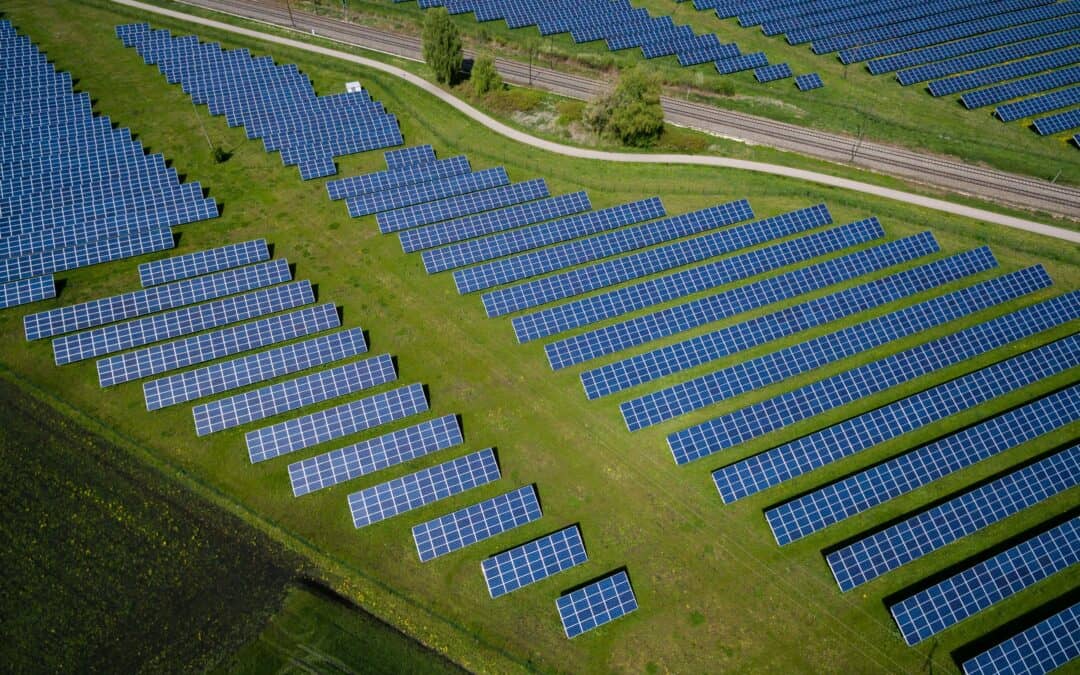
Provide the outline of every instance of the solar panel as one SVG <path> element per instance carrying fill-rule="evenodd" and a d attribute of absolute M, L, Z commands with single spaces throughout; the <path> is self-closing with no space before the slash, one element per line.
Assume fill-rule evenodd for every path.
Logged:
<path fill-rule="evenodd" d="M 543 178 L 526 181 L 448 198 L 395 210 L 378 213 L 376 217 L 381 233 L 385 234 L 419 226 L 499 208 L 549 196 L 548 188 Z"/>
<path fill-rule="evenodd" d="M 731 74 L 760 67 L 767 66 L 768 62 L 766 55 L 762 52 L 756 52 L 715 61 L 715 67 L 720 74 Z"/>
<path fill-rule="evenodd" d="M 958 412 L 974 409 L 988 401 L 1080 365 L 1080 336 L 1071 336 L 963 376 L 816 432 L 715 471 L 713 477 L 722 499 L 730 503 L 917 429 L 924 428 Z"/>
<path fill-rule="evenodd" d="M 269 262 L 137 291 L 25 316 L 24 327 L 27 340 L 40 339 L 133 318 L 289 281 L 293 277 L 286 259 Z"/>
<path fill-rule="evenodd" d="M 362 329 L 354 328 L 225 362 L 213 364 L 199 369 L 144 383 L 143 390 L 148 412 L 305 370 L 366 352 L 367 348 Z"/>
<path fill-rule="evenodd" d="M 1001 121 L 1008 122 L 1037 115 L 1059 109 L 1080 104 L 1080 86 L 1076 86 L 1056 91 L 1043 95 L 1003 105 L 996 108 L 994 113 Z"/>
<path fill-rule="evenodd" d="M 56 297 L 56 291 L 55 280 L 51 274 L 22 280 L 0 284 L 0 309 L 27 304 L 37 301 Z"/>
<path fill-rule="evenodd" d="M 262 261 L 268 260 L 270 256 L 266 240 L 258 239 L 237 244 L 233 244 L 209 250 L 192 253 L 139 265 L 140 282 L 143 287 L 147 287 Z"/>
<path fill-rule="evenodd" d="M 587 561 L 588 557 L 578 527 L 574 525 L 482 560 L 482 569 L 490 596 L 494 599 Z"/>
<path fill-rule="evenodd" d="M 447 415 L 307 459 L 289 465 L 289 473 L 294 496 L 297 497 L 424 456 L 462 443 L 463 439 L 456 415 Z"/>
<path fill-rule="evenodd" d="M 270 417 L 394 381 L 397 377 L 392 358 L 388 353 L 368 359 L 345 364 L 337 367 L 203 404 L 193 407 L 193 413 L 197 435 L 202 436 Z"/>
<path fill-rule="evenodd" d="M 627 575 L 621 571 L 596 582 L 558 598 L 557 607 L 567 637 L 571 638 L 615 620 L 637 609 L 638 605 Z"/>
<path fill-rule="evenodd" d="M 717 295 L 705 297 L 560 340 L 546 346 L 549 363 L 556 369 L 595 358 L 695 328 L 699 326 L 773 303 L 789 299 L 938 251 L 938 246 L 931 233 L 926 232 L 907 238 L 883 244 L 818 263 L 802 267 L 780 275 L 736 287 Z M 997 264 L 985 246 L 977 255 L 991 267 Z"/>
<path fill-rule="evenodd" d="M 985 257 L 979 256 L 972 260 L 979 266 L 963 265 L 972 258 L 951 257 L 853 287 L 797 305 L 790 305 L 774 312 L 617 361 L 583 373 L 581 377 L 588 398 L 594 399 L 672 374 L 821 325 L 905 298 L 984 270 L 995 263 L 988 252 Z"/>
<path fill-rule="evenodd" d="M 796 76 L 795 81 L 797 88 L 801 91 L 807 91 L 823 87 L 824 84 L 819 74 L 815 73 L 810 73 Z"/>
<path fill-rule="evenodd" d="M 736 396 L 813 370 L 848 357 L 877 349 L 894 341 L 964 317 L 1050 286 L 1052 281 L 1040 265 L 1005 275 L 873 318 L 763 356 L 734 364 L 724 369 L 686 381 L 623 403 L 619 406 L 629 430 L 636 431 Z"/>
<path fill-rule="evenodd" d="M 848 591 L 881 575 L 1075 486 L 1080 482 L 1080 445 L 1076 445 L 961 495 L 933 508 L 828 554 L 826 559 L 841 590 Z"/>
<path fill-rule="evenodd" d="M 677 464 L 683 464 L 826 411 L 831 410 L 945 367 L 991 351 L 1021 338 L 1036 334 L 1080 317 L 1080 292 L 1073 292 L 996 318 L 762 402 L 667 436 L 669 445 Z"/>
<path fill-rule="evenodd" d="M 418 165 L 435 161 L 436 157 L 435 152 L 431 145 L 425 143 L 424 145 L 414 146 L 392 150 L 385 152 L 384 157 L 386 163 L 389 170 L 400 170 L 409 166 Z"/>
<path fill-rule="evenodd" d="M 872 218 L 720 260 L 704 265 L 514 318 L 512 322 L 518 340 L 522 343 L 696 293 L 852 246 L 885 236 L 880 224 Z"/>
<path fill-rule="evenodd" d="M 106 240 L 88 242 L 71 247 L 0 260 L 0 282 L 12 281 L 55 273 L 138 256 L 171 248 L 175 245 L 172 231 L 167 228 L 156 228 L 134 232 L 129 235 Z"/>
<path fill-rule="evenodd" d="M 190 307 L 152 316 L 59 337 L 52 341 L 56 365 L 62 365 L 177 337 L 308 304 L 315 300 L 310 282 L 304 280 Z"/>
<path fill-rule="evenodd" d="M 270 317 L 181 340 L 165 343 L 99 360 L 97 366 L 100 386 L 105 387 L 154 375 L 255 349 L 340 326 L 340 320 L 336 307 L 331 303 L 277 316 Z"/>
<path fill-rule="evenodd" d="M 1061 611 L 997 645 L 964 662 L 962 666 L 965 675 L 1042 675 L 1065 665 L 1080 656 L 1080 602 Z"/>
<path fill-rule="evenodd" d="M 389 171 L 383 171 L 329 181 L 325 184 L 331 200 L 337 200 L 412 184 L 464 174 L 471 172 L 471 167 L 467 158 L 463 154 L 451 158 Z"/>
<path fill-rule="evenodd" d="M 931 94 L 935 96 L 947 95 L 1028 75 L 1039 73 L 1054 68 L 1070 65 L 1080 60 L 1080 47 L 1041 55 L 1019 61 L 1011 61 L 1007 63 L 951 77 L 930 82 L 928 88 Z M 1014 84 L 1006 86 L 1011 89 Z"/>
<path fill-rule="evenodd" d="M 760 83 L 765 83 L 785 78 L 792 77 L 793 73 L 790 66 L 786 63 L 781 63 L 761 67 L 754 69 L 754 78 Z"/>
<path fill-rule="evenodd" d="M 1033 120 L 1033 124 L 1037 132 L 1041 135 L 1049 135 L 1058 133 L 1080 127 L 1080 109 L 1072 110 L 1043 118 Z"/>
<path fill-rule="evenodd" d="M 500 167 L 442 179 L 380 191 L 346 198 L 349 216 L 358 217 L 428 202 L 505 185 L 510 182 L 505 170 Z"/>
<path fill-rule="evenodd" d="M 355 528 L 361 528 L 405 512 L 410 511 L 496 480 L 500 478 L 500 472 L 493 450 L 489 448 L 350 494 L 348 500 Z"/>
<path fill-rule="evenodd" d="M 413 537 L 420 560 L 425 562 L 487 539 L 538 519 L 543 515 L 533 486 L 528 485 L 412 527 Z"/>
<path fill-rule="evenodd" d="M 246 434 L 245 439 L 251 462 L 257 463 L 331 440 L 386 424 L 428 410 L 428 402 L 421 384 L 413 384 L 328 409 L 252 431 Z"/>
<path fill-rule="evenodd" d="M 1057 49 L 1065 48 L 1080 42 L 1080 31 L 1073 30 L 1045 36 L 1023 42 L 1002 42 L 999 47 L 994 44 L 987 45 L 991 49 L 979 50 L 969 53 L 963 49 L 958 50 L 945 60 L 919 64 L 898 72 L 896 76 L 898 81 L 905 86 L 993 65 Z M 869 62 L 869 66 L 873 71 L 878 62 Z M 914 55 L 918 52 L 909 52 L 900 56 Z M 998 34 L 991 34 L 982 38 L 993 36 L 998 37 Z M 940 45 L 946 47 L 952 45 Z"/>
<path fill-rule="evenodd" d="M 960 99 L 967 109 L 973 109 L 1069 85 L 1073 85 L 1080 82 L 1080 65 L 1050 72 L 963 94 Z M 1015 70 L 1019 67 L 1013 65 L 1010 69 Z"/>
<path fill-rule="evenodd" d="M 890 610 L 908 645 L 914 645 L 971 616 L 1080 561 L 1080 517 L 1076 517 L 1058 526 L 1033 537 L 986 560 L 970 567 L 927 589 L 890 606 Z"/>

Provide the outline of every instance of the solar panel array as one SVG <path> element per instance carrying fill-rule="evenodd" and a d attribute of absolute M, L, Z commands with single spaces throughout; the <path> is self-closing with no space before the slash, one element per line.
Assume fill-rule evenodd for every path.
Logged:
<path fill-rule="evenodd" d="M 1080 82 L 1080 65 L 1050 72 L 963 94 L 960 100 L 968 109 L 972 109 L 1035 94 L 1070 85 L 1074 85 Z M 1011 68 L 1016 69 L 1016 65 Z"/>
<path fill-rule="evenodd" d="M 420 560 L 425 562 L 495 536 L 538 519 L 543 515 L 533 486 L 529 485 L 492 498 L 413 527 L 412 533 Z"/>
<path fill-rule="evenodd" d="M 567 569 L 585 563 L 588 558 L 578 527 L 574 525 L 482 560 L 482 569 L 490 596 L 494 599 L 530 584 L 535 583 Z"/>
<path fill-rule="evenodd" d="M 1080 484 L 1080 444 L 949 500 L 942 504 L 828 554 L 827 561 L 841 590 L 846 591 L 1042 501 Z"/>
<path fill-rule="evenodd" d="M 1080 517 L 1076 517 L 968 568 L 931 587 L 890 606 L 890 610 L 908 645 L 914 645 L 1014 594 L 1080 561 Z"/>
<path fill-rule="evenodd" d="M 72 92 L 73 79 L 69 73 L 56 71 L 45 54 L 4 20 L 0 37 L 0 63 L 5 64 L 0 82 L 0 95 L 4 102 L 0 117 L 0 174 L 4 175 L 0 196 L 0 309 L 55 297 L 55 288 L 47 278 L 52 274 L 167 249 L 175 245 L 171 227 L 218 216 L 217 202 L 203 197 L 203 188 L 197 182 L 181 184 L 177 171 L 167 167 L 162 155 L 148 155 L 127 128 L 114 129 L 110 118 L 93 115 L 89 94 Z"/>
<path fill-rule="evenodd" d="M 492 449 L 486 449 L 350 494 L 348 500 L 354 526 L 360 528 L 497 480 L 500 476 L 499 466 Z"/>
<path fill-rule="evenodd" d="M 358 217 L 405 207 L 506 185 L 510 182 L 505 170 L 499 167 L 449 177 L 444 179 L 412 184 L 380 191 L 375 191 L 346 198 L 349 216 Z"/>
<path fill-rule="evenodd" d="M 297 165 L 304 180 L 336 174 L 335 157 L 403 144 L 403 140 L 395 117 L 387 112 L 363 90 L 318 97 L 307 77 L 293 65 L 276 65 L 270 58 L 253 58 L 247 50 L 225 50 L 217 43 L 204 43 L 191 36 L 176 39 L 169 31 L 152 29 L 146 23 L 117 26 L 117 33 L 126 47 L 134 47 L 147 64 L 155 64 L 171 83 L 180 83 L 195 103 L 208 105 L 211 114 L 224 115 L 230 126 L 244 126 L 250 139 L 261 138 L 267 151 L 279 151 L 284 165 Z"/>
<path fill-rule="evenodd" d="M 1041 675 L 1059 668 L 1080 657 L 1080 602 L 1070 606 L 1020 633 L 964 662 L 962 666 L 965 675 Z"/>
<path fill-rule="evenodd" d="M 557 601 L 557 606 L 567 637 L 571 638 L 615 620 L 637 609 L 637 601 L 626 573 L 622 571 L 560 597 Z"/>
<path fill-rule="evenodd" d="M 1018 61 L 1014 61 L 980 70 L 930 82 L 928 88 L 932 95 L 939 96 L 956 93 L 1043 72 L 1055 68 L 1069 66 L 1080 61 L 1080 48 L 1072 48 Z M 991 98 L 985 91 L 977 93 L 978 100 L 967 107 L 975 107 L 988 104 L 981 102 Z M 1016 89 L 997 89 L 998 92 L 1010 92 Z M 1023 93 L 1033 93 L 1041 89 L 1036 88 Z M 1058 77 L 1058 74 L 1048 74 L 1047 77 Z M 967 105 L 967 99 L 962 97 L 962 101 Z M 1027 85 L 1024 89 L 1030 89 L 1032 85 Z M 1007 85 L 1012 88 L 1017 85 Z"/>

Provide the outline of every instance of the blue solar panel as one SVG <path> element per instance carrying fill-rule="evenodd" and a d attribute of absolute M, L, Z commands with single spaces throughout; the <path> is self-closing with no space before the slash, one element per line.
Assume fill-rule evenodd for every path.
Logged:
<path fill-rule="evenodd" d="M 417 183 L 430 181 L 468 173 L 472 170 L 468 160 L 464 155 L 424 164 L 409 166 L 398 170 L 378 172 L 328 181 L 326 185 L 330 199 L 337 200 Z"/>
<path fill-rule="evenodd" d="M 365 360 L 349 363 L 333 368 L 196 406 L 193 411 L 197 435 L 203 436 L 357 392 L 396 380 L 397 374 L 389 353 Z"/>
<path fill-rule="evenodd" d="M 635 431 L 742 394 L 810 371 L 854 355 L 874 350 L 897 340 L 961 318 L 1050 286 L 1052 282 L 1041 265 L 1024 269 L 906 307 L 748 361 L 739 362 L 728 367 L 623 403 L 619 406 L 629 430 Z"/>
<path fill-rule="evenodd" d="M 151 411 L 208 396 L 304 370 L 367 352 L 367 346 L 361 328 L 349 330 L 318 337 L 302 342 L 212 365 L 144 383 L 143 388 L 147 409 Z"/>
<path fill-rule="evenodd" d="M 1072 336 L 934 387 L 715 471 L 713 477 L 722 499 L 728 503 L 756 493 L 909 432 L 926 427 L 960 411 L 974 409 L 988 401 L 1080 365 L 1080 336 Z"/>
<path fill-rule="evenodd" d="M 990 351 L 1016 340 L 1036 334 L 1080 317 L 1080 292 L 1073 292 L 996 318 L 801 388 L 670 435 L 667 440 L 677 463 L 681 464 L 703 457 L 829 410 L 840 407 L 947 366 Z"/>
<path fill-rule="evenodd" d="M 760 83 L 765 83 L 785 78 L 792 77 L 793 73 L 790 66 L 786 63 L 780 63 L 754 69 L 754 77 Z"/>
<path fill-rule="evenodd" d="M 376 395 L 249 432 L 244 436 L 252 464 L 263 461 L 331 440 L 386 424 L 428 410 L 428 404 L 422 385 L 415 384 Z"/>
<path fill-rule="evenodd" d="M 878 220 L 871 218 L 704 265 L 514 318 L 512 323 L 519 342 L 525 342 L 641 309 L 739 280 L 882 237 L 884 232 Z"/>
<path fill-rule="evenodd" d="M 383 435 L 288 465 L 293 494 L 297 497 L 424 456 L 462 443 L 463 439 L 456 415 L 448 415 Z"/>
<path fill-rule="evenodd" d="M 890 610 L 908 645 L 914 645 L 971 616 L 1080 561 L 1080 516 L 1031 538 L 995 556 L 968 568 L 929 588 L 890 606 Z"/>
<path fill-rule="evenodd" d="M 1080 31 L 1073 30 L 1062 33 L 1056 33 L 1024 42 L 1012 43 L 1004 43 L 991 49 L 969 53 L 963 50 L 946 60 L 922 64 L 898 72 L 896 77 L 901 84 L 908 85 L 994 65 L 1017 59 L 1071 46 L 1080 42 Z M 873 71 L 876 62 L 872 62 L 869 65 Z"/>
<path fill-rule="evenodd" d="M 432 162 L 436 160 L 436 156 L 434 150 L 430 144 L 423 144 L 425 145 L 414 146 L 398 149 L 388 151 L 384 153 L 384 158 L 389 170 L 400 170 L 410 166 L 423 164 Z"/>
<path fill-rule="evenodd" d="M 1014 61 L 980 70 L 930 82 L 928 88 L 932 95 L 939 96 L 951 94 L 1029 75 L 1077 63 L 1080 59 L 1080 47 L 1042 55 L 1018 61 Z M 1015 91 L 1014 85 L 1004 85 L 1004 92 Z M 987 98 L 987 94 L 979 92 L 983 98 Z"/>
<path fill-rule="evenodd" d="M 0 260 L 0 282 L 20 280 L 123 259 L 172 248 L 175 244 L 172 231 L 167 228 L 156 228 L 133 232 L 129 235 L 106 240 L 88 242 L 67 248 L 47 251 L 30 255 Z"/>
<path fill-rule="evenodd" d="M 22 280 L 0 284 L 0 309 L 27 304 L 37 301 L 56 297 L 56 289 L 55 280 L 51 274 Z"/>
<path fill-rule="evenodd" d="M 768 61 L 766 55 L 762 52 L 755 52 L 715 61 L 715 67 L 720 74 L 731 74 L 768 65 Z"/>
<path fill-rule="evenodd" d="M 1054 71 L 963 94 L 960 99 L 967 109 L 973 109 L 1070 85 L 1080 82 L 1080 65 Z M 1014 69 L 1018 66 L 1009 66 Z"/>
<path fill-rule="evenodd" d="M 782 545 L 798 540 L 826 527 L 962 469 L 1056 430 L 1080 418 L 1080 386 L 1075 386 L 1003 414 L 861 472 L 767 511 L 766 517 L 778 542 Z"/>
<path fill-rule="evenodd" d="M 500 478 L 499 468 L 492 448 L 479 451 L 348 495 L 348 501 L 355 528 L 361 528 L 383 520 L 494 481 Z"/>
<path fill-rule="evenodd" d="M 24 327 L 27 340 L 40 339 L 150 314 L 289 281 L 293 277 L 286 259 L 269 262 L 137 291 L 25 316 Z"/>
<path fill-rule="evenodd" d="M 490 596 L 496 598 L 570 568 L 585 563 L 588 559 L 578 526 L 571 526 L 495 555 L 482 561 L 482 569 Z"/>
<path fill-rule="evenodd" d="M 740 286 L 719 294 L 695 300 L 571 337 L 546 345 L 546 353 L 554 370 L 696 328 L 704 324 L 789 299 L 938 251 L 938 247 L 931 232 L 924 233 L 803 267 L 777 276 Z M 984 246 L 976 255 L 990 266 L 996 265 L 991 254 Z"/>
<path fill-rule="evenodd" d="M 410 206 L 505 185 L 510 182 L 505 170 L 499 167 L 432 181 L 403 186 L 379 192 L 357 195 L 346 199 L 349 214 L 352 218 Z"/>
<path fill-rule="evenodd" d="M 1080 86 L 1076 86 L 1056 91 L 1043 95 L 1003 105 L 996 108 L 994 114 L 1004 122 L 1008 122 L 1023 118 L 1030 117 L 1062 108 L 1080 104 Z"/>
<path fill-rule="evenodd" d="M 433 273 L 545 246 L 587 235 L 602 232 L 664 215 L 665 211 L 661 201 L 654 197 L 647 199 L 598 210 L 454 245 L 424 252 L 423 259 L 427 272 Z M 556 252 L 568 250 L 577 243 L 564 245 L 526 256 L 516 256 L 508 261 L 500 261 L 454 273 L 460 293 L 487 287 L 482 284 L 485 278 L 498 278 L 506 274 L 507 266 L 518 267 L 522 265 L 511 265 L 511 261 L 529 261 L 544 255 L 554 256 Z M 610 241 L 610 237 L 591 239 L 585 241 Z M 473 276 L 478 277 L 476 282 L 471 281 Z"/>
<path fill-rule="evenodd" d="M 637 609 L 638 605 L 627 575 L 622 571 L 560 597 L 557 601 L 557 608 L 567 637 L 572 638 L 623 616 Z"/>
<path fill-rule="evenodd" d="M 1039 119 L 1035 119 L 1033 123 L 1036 130 L 1040 135 L 1047 135 L 1054 134 L 1080 127 L 1080 109 L 1075 109 L 1066 112 Z"/>
<path fill-rule="evenodd" d="M 177 310 L 144 318 L 63 336 L 52 340 L 56 365 L 61 365 L 202 331 L 260 316 L 301 306 L 315 301 L 310 282 L 304 280 Z"/>
<path fill-rule="evenodd" d="M 232 327 L 99 360 L 97 366 L 100 386 L 105 387 L 182 368 L 337 327 L 341 324 L 336 307 L 332 304 L 325 304 Z"/>
<path fill-rule="evenodd" d="M 1067 608 L 993 647 L 962 663 L 964 675 L 1044 675 L 1080 657 L 1080 602 Z"/>
<path fill-rule="evenodd" d="M 237 244 L 233 244 L 214 249 L 192 253 L 139 265 L 138 269 L 142 286 L 147 287 L 253 263 L 269 260 L 269 250 L 265 240 L 259 239 Z"/>
<path fill-rule="evenodd" d="M 499 208 L 549 196 L 548 187 L 543 179 L 531 180 L 408 207 L 380 213 L 376 215 L 380 233 L 388 233 Z"/>
<path fill-rule="evenodd" d="M 823 81 L 818 73 L 810 73 L 796 76 L 795 80 L 795 84 L 800 91 L 807 91 L 823 87 L 824 85 Z"/>
<path fill-rule="evenodd" d="M 487 539 L 540 518 L 542 513 L 534 488 L 530 485 L 500 495 L 427 522 L 412 527 L 412 533 L 420 560 L 425 562 Z"/>
<path fill-rule="evenodd" d="M 775 312 L 637 355 L 582 373 L 582 380 L 588 398 L 594 399 L 706 363 L 787 336 L 922 292 L 987 269 L 996 263 L 987 250 L 984 256 L 962 254 L 857 286 L 798 305 L 786 307 Z"/>
<path fill-rule="evenodd" d="M 1080 484 L 1080 445 L 1076 445 L 989 483 L 828 554 L 827 561 L 841 590 L 847 591 L 1029 507 Z"/>

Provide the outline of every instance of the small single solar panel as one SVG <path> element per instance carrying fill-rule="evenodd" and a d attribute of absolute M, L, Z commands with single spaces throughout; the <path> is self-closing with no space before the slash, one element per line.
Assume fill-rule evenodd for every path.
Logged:
<path fill-rule="evenodd" d="M 1063 610 L 966 661 L 962 665 L 964 675 L 1043 675 L 1063 666 L 1080 657 L 1080 602 Z"/>
<path fill-rule="evenodd" d="M 621 571 L 558 598 L 557 607 L 567 638 L 572 638 L 617 619 L 637 609 L 638 605 L 626 572 Z"/>
<path fill-rule="evenodd" d="M 588 558 L 578 527 L 574 525 L 495 555 L 482 561 L 482 569 L 491 598 L 496 598 L 570 568 L 585 563 Z"/>
<path fill-rule="evenodd" d="M 786 78 L 793 76 L 790 66 L 786 63 L 780 63 L 757 68 L 754 71 L 755 79 L 760 83 L 764 83 Z"/>
<path fill-rule="evenodd" d="M 192 253 L 138 265 L 141 285 L 146 287 L 262 261 L 269 259 L 269 249 L 265 240 L 259 239 L 237 244 L 233 244 L 214 249 Z"/>
<path fill-rule="evenodd" d="M 420 561 L 425 562 L 487 539 L 540 518 L 542 514 L 534 488 L 528 485 L 412 527 L 412 533 Z"/>
<path fill-rule="evenodd" d="M 810 73 L 806 74 L 800 75 L 795 78 L 795 84 L 800 91 L 807 91 L 823 87 L 824 85 L 823 81 L 818 73 Z"/>

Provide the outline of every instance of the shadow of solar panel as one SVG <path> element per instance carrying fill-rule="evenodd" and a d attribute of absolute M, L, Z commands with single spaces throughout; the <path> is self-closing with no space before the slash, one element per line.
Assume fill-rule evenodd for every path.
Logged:
<path fill-rule="evenodd" d="M 391 211 L 381 212 L 376 215 L 380 231 L 384 234 L 503 207 L 549 196 L 548 188 L 543 178 L 526 181 L 416 205 Z"/>
<path fill-rule="evenodd" d="M 1080 317 L 1080 292 L 1073 292 L 1010 313 L 787 393 L 675 433 L 668 436 L 668 443 L 677 463 L 682 464 L 714 453 L 831 409 L 839 407 L 945 367 L 991 351 L 1019 339 L 1036 334 Z"/>
<path fill-rule="evenodd" d="M 1054 528 L 1029 539 L 991 558 L 966 569 L 932 587 L 890 606 L 890 610 L 908 645 L 914 645 L 975 614 L 1080 561 L 1080 517 L 1076 517 Z"/>
<path fill-rule="evenodd" d="M 245 242 L 164 259 L 139 265 L 140 282 L 143 287 L 147 287 L 197 276 L 267 260 L 270 256 L 266 240 L 258 239 Z"/>
<path fill-rule="evenodd" d="M 1080 484 L 1080 444 L 1025 467 L 874 534 L 859 540 L 827 555 L 827 562 L 841 590 L 847 591 L 955 541 Z"/>
<path fill-rule="evenodd" d="M 1071 336 L 963 376 L 816 432 L 713 472 L 714 481 L 724 502 L 730 503 L 917 429 L 924 428 L 949 416 L 978 406 L 1003 395 L 1080 365 L 1080 336 Z"/>
<path fill-rule="evenodd" d="M 390 170 L 328 181 L 326 185 L 330 199 L 335 200 L 401 187 L 407 185 L 446 178 L 471 172 L 471 167 L 467 158 L 463 155 L 429 163 L 410 166 L 397 170 Z"/>
<path fill-rule="evenodd" d="M 495 536 L 540 518 L 542 514 L 533 486 L 529 485 L 461 509 L 436 519 L 412 527 L 412 533 L 420 561 L 425 562 Z"/>
<path fill-rule="evenodd" d="M 100 386 L 104 387 L 150 376 L 236 354 L 340 326 L 340 319 L 334 304 L 324 304 L 277 316 L 274 316 L 177 341 L 169 342 L 99 360 L 97 366 Z M 169 396 L 192 395 L 173 390 Z M 163 405 L 168 398 L 162 398 Z M 221 386 L 229 386 L 228 381 Z"/>
<path fill-rule="evenodd" d="M 447 415 L 307 459 L 289 465 L 289 471 L 294 497 L 300 496 L 415 459 L 462 443 L 463 439 L 456 415 Z"/>
<path fill-rule="evenodd" d="M 172 231 L 166 227 L 135 232 L 128 236 L 82 244 L 77 246 L 19 257 L 0 260 L 0 282 L 11 281 L 40 276 L 137 256 L 171 248 L 175 245 Z"/>
<path fill-rule="evenodd" d="M 683 297 L 842 249 L 883 237 L 885 232 L 875 218 L 871 218 L 760 249 L 661 277 L 514 318 L 512 322 L 518 341 L 522 343 Z"/>
<path fill-rule="evenodd" d="M 496 598 L 575 566 L 585 563 L 588 559 L 578 526 L 574 525 L 482 560 L 482 569 L 490 596 Z"/>
<path fill-rule="evenodd" d="M 622 571 L 558 598 L 556 604 L 567 637 L 571 638 L 615 620 L 637 609 L 637 602 L 626 573 Z"/>
<path fill-rule="evenodd" d="M 1046 673 L 1063 666 L 1080 656 L 1080 603 L 1073 605 L 966 661 L 962 665 L 964 675 L 1034 675 Z"/>
<path fill-rule="evenodd" d="M 249 432 L 244 436 L 251 462 L 256 463 L 331 440 L 386 424 L 428 410 L 428 405 L 422 384 L 410 385 Z"/>
<path fill-rule="evenodd" d="M 719 294 L 695 300 L 560 340 L 546 345 L 545 349 L 552 369 L 559 369 L 692 329 L 702 325 L 797 296 L 939 251 L 931 233 L 922 233 L 904 239 L 886 243 L 734 288 Z M 989 259 L 994 265 L 989 249 L 980 249 L 982 258 Z"/>
<path fill-rule="evenodd" d="M 198 332 L 311 303 L 315 300 L 310 281 L 304 280 L 259 290 L 251 293 L 184 308 L 165 313 L 59 337 L 53 340 L 53 348 L 56 364 L 61 365 Z"/>
<path fill-rule="evenodd" d="M 197 436 L 202 436 L 281 414 L 290 411 L 357 392 L 396 380 L 397 374 L 389 353 L 368 359 L 349 363 L 324 371 L 278 383 L 223 399 L 195 406 L 193 412 Z"/>
<path fill-rule="evenodd" d="M 751 360 L 737 363 L 726 368 L 628 401 L 619 406 L 629 431 L 642 429 L 735 396 L 779 382 L 861 353 L 871 351 L 902 338 L 916 334 L 1048 287 L 1052 283 L 1042 266 L 1024 269 L 882 315 Z"/>
<path fill-rule="evenodd" d="M 56 289 L 55 280 L 51 274 L 22 280 L 0 284 L 0 309 L 23 305 L 42 300 L 56 297 Z"/>
<path fill-rule="evenodd" d="M 354 524 L 358 529 L 494 481 L 500 479 L 500 472 L 493 450 L 488 448 L 372 487 L 349 495 L 348 500 Z"/>

